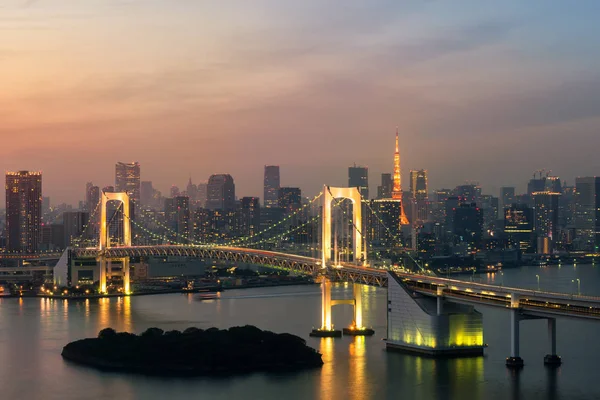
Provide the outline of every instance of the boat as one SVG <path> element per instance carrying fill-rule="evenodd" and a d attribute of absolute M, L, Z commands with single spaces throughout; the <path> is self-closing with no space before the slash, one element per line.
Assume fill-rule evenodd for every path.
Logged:
<path fill-rule="evenodd" d="M 216 293 L 200 293 L 195 296 L 195 299 L 199 301 L 210 300 L 215 300 L 219 298 L 218 294 Z"/>

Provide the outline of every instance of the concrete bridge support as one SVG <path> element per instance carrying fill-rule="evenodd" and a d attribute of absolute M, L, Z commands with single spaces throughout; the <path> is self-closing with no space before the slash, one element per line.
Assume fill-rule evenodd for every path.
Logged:
<path fill-rule="evenodd" d="M 320 337 L 342 337 L 342 331 L 334 329 L 332 322 L 331 313 L 333 306 L 343 304 L 352 305 L 354 309 L 354 319 L 352 325 L 342 330 L 345 335 L 358 336 L 365 336 L 374 334 L 374 330 L 362 326 L 362 294 L 360 284 L 353 283 L 353 299 L 331 299 L 331 282 L 328 278 L 324 277 L 321 284 L 322 296 L 322 318 L 321 327 L 312 331 L 309 336 Z"/>
<path fill-rule="evenodd" d="M 520 334 L 519 329 L 520 317 L 518 308 L 511 308 L 511 354 L 506 361 L 506 365 L 510 368 L 521 368 L 524 364 L 522 359 L 519 354 L 519 339 Z"/>
<path fill-rule="evenodd" d="M 561 357 L 556 354 L 556 318 L 547 318 L 548 329 L 548 333 L 550 348 L 550 354 L 547 354 L 544 358 L 544 364 L 550 366 L 559 366 L 562 362 Z"/>
<path fill-rule="evenodd" d="M 131 290 L 130 285 L 130 261 L 129 257 L 111 259 L 101 256 L 96 260 L 99 265 L 99 285 L 98 289 L 101 294 L 107 294 L 107 281 L 109 277 L 112 277 L 112 262 L 117 261 L 121 263 L 122 267 L 123 293 L 130 294 Z"/>

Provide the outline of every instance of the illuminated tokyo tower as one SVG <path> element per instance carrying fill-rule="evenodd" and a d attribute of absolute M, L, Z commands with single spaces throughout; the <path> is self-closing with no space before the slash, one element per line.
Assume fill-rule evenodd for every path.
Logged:
<path fill-rule="evenodd" d="M 404 210 L 402 198 L 401 176 L 400 159 L 399 146 L 398 131 L 398 127 L 396 130 L 396 144 L 394 158 L 394 173 L 393 182 L 392 199 L 400 201 L 401 216 L 400 214 L 400 225 L 408 225 L 409 223 Z"/>

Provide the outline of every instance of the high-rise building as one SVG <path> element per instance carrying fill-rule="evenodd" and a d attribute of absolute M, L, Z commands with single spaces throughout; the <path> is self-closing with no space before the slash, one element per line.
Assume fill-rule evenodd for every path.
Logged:
<path fill-rule="evenodd" d="M 372 245 L 385 248 L 398 247 L 403 245 L 403 241 L 401 223 L 401 215 L 402 209 L 399 200 L 391 199 L 376 199 L 369 202 L 371 209 L 376 212 L 366 214 L 368 219 L 366 226 L 368 240 Z"/>
<path fill-rule="evenodd" d="M 575 207 L 576 209 L 575 223 L 577 240 L 581 250 L 598 251 L 600 244 L 600 177 L 580 177 L 576 179 Z"/>
<path fill-rule="evenodd" d="M 399 147 L 398 128 L 396 131 L 396 138 L 394 158 L 394 173 L 393 180 L 392 199 L 399 201 L 400 213 L 400 221 L 401 225 L 408 225 L 409 222 L 404 209 L 404 205 L 402 200 L 403 196 L 401 182 L 401 171 L 400 156 Z"/>
<path fill-rule="evenodd" d="M 529 253 L 533 252 L 534 246 L 534 214 L 533 209 L 523 204 L 512 204 L 504 209 L 504 232 L 511 247 L 520 249 L 524 253 Z"/>
<path fill-rule="evenodd" d="M 466 243 L 471 251 L 482 248 L 483 230 L 483 214 L 481 209 L 474 203 L 461 203 L 454 211 L 453 232 L 458 243 Z"/>
<path fill-rule="evenodd" d="M 6 229 L 7 237 L 6 250 L 14 252 L 32 253 L 38 251 L 41 239 L 42 207 L 42 172 L 20 171 L 17 172 L 6 172 Z"/>
<path fill-rule="evenodd" d="M 348 187 L 354 187 L 358 188 L 363 200 L 369 200 L 368 171 L 368 167 L 356 166 L 356 164 L 353 166 L 348 168 Z"/>
<path fill-rule="evenodd" d="M 175 185 L 172 185 L 170 189 L 170 192 L 171 198 L 176 198 L 174 197 L 180 196 L 181 193 L 179 187 Z"/>
<path fill-rule="evenodd" d="M 534 201 L 534 227 L 535 233 L 538 238 L 548 237 L 551 241 L 557 239 L 559 215 L 559 201 L 560 193 L 543 191 L 545 192 L 533 192 L 532 194 Z"/>
<path fill-rule="evenodd" d="M 239 226 L 239 234 L 245 237 L 252 236 L 259 232 L 260 228 L 260 217 L 261 215 L 259 201 L 258 197 L 243 197 L 240 202 L 240 211 L 239 215 L 240 219 Z"/>
<path fill-rule="evenodd" d="M 178 242 L 183 241 L 183 244 L 190 236 L 190 218 L 189 197 L 185 196 L 178 196 L 174 198 L 165 199 L 165 216 L 170 227 L 173 232 L 176 232 L 177 236 L 174 241 Z"/>
<path fill-rule="evenodd" d="M 206 207 L 207 195 L 207 186 L 208 186 L 207 182 L 202 182 L 197 185 L 197 206 L 202 208 Z"/>
<path fill-rule="evenodd" d="M 145 206 L 149 206 L 152 205 L 153 201 L 154 194 L 154 190 L 152 181 L 141 181 L 140 190 L 140 198 L 141 204 Z"/>
<path fill-rule="evenodd" d="M 285 212 L 289 213 L 293 213 L 299 210 L 302 206 L 301 188 L 285 187 L 280 187 L 278 194 L 278 207 L 285 210 Z"/>
<path fill-rule="evenodd" d="M 278 207 L 280 183 L 280 173 L 279 166 L 270 165 L 264 167 L 264 206 L 267 208 Z"/>
<path fill-rule="evenodd" d="M 500 191 L 499 204 L 499 210 L 503 212 L 504 209 L 511 206 L 515 201 L 515 187 L 501 187 Z"/>
<path fill-rule="evenodd" d="M 381 173 L 381 184 L 378 188 L 377 199 L 390 199 L 392 195 L 393 186 L 392 173 Z"/>
<path fill-rule="evenodd" d="M 481 196 L 482 194 L 481 187 L 477 184 L 468 183 L 470 184 L 460 185 L 455 188 L 455 194 L 459 199 L 460 203 L 470 204 L 475 202 L 478 206 L 481 202 Z"/>
<path fill-rule="evenodd" d="M 210 210 L 222 210 L 235 211 L 235 185 L 232 176 L 228 174 L 216 174 L 210 176 L 207 187 L 207 196 L 206 207 Z"/>
<path fill-rule="evenodd" d="M 86 186 L 86 189 L 85 210 L 89 212 L 90 214 L 94 212 L 98 206 L 100 199 L 100 188 L 90 183 Z"/>
<path fill-rule="evenodd" d="M 134 201 L 140 201 L 140 187 L 141 183 L 140 178 L 140 164 L 137 162 L 128 163 L 118 162 L 115 167 L 115 188 L 117 192 L 127 192 Z"/>
<path fill-rule="evenodd" d="M 427 170 L 420 169 L 422 170 L 410 170 L 410 189 L 412 201 L 414 206 L 413 217 L 414 218 L 419 221 L 424 222 L 429 220 L 429 209 L 428 186 Z"/>
<path fill-rule="evenodd" d="M 87 212 L 77 211 L 68 211 L 63 213 L 64 238 L 64 242 L 66 246 L 74 245 L 76 240 L 83 239 L 84 228 L 88 225 L 89 215 L 91 215 Z"/>

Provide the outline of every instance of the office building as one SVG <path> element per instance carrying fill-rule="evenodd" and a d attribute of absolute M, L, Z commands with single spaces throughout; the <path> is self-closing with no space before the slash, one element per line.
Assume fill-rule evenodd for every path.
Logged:
<path fill-rule="evenodd" d="M 260 224 L 261 212 L 258 197 L 243 197 L 240 202 L 240 210 L 239 215 L 240 219 L 239 224 L 239 235 L 246 237 L 254 235 L 260 231 Z"/>
<path fill-rule="evenodd" d="M 368 171 L 368 167 L 356 166 L 356 164 L 353 166 L 348 168 L 348 187 L 353 187 L 358 188 L 360 193 L 363 200 L 369 200 Z"/>
<path fill-rule="evenodd" d="M 127 192 L 134 201 L 140 201 L 140 188 L 141 184 L 140 177 L 140 164 L 137 162 L 128 163 L 118 162 L 115 167 L 115 188 L 117 192 Z"/>
<path fill-rule="evenodd" d="M 264 167 L 264 206 L 267 208 L 278 207 L 279 196 L 280 182 L 280 171 L 279 166 L 272 165 Z"/>
<path fill-rule="evenodd" d="M 414 210 L 413 211 L 413 218 L 422 223 L 429 220 L 429 209 L 428 186 L 428 182 L 427 171 L 422 169 L 423 170 L 410 170 L 410 191 Z"/>
<path fill-rule="evenodd" d="M 89 218 L 89 213 L 85 211 L 68 211 L 63 213 L 64 238 L 64 242 L 66 246 L 71 246 L 77 244 L 76 242 L 81 239 L 84 239 L 84 228 L 86 228 L 88 224 Z"/>
<path fill-rule="evenodd" d="M 178 197 L 165 199 L 165 216 L 168 225 L 172 232 L 168 234 L 176 243 L 187 243 L 187 241 L 190 237 L 190 216 L 189 197 L 185 196 L 176 196 Z"/>
<path fill-rule="evenodd" d="M 510 247 L 519 249 L 522 253 L 530 253 L 534 251 L 534 210 L 526 205 L 524 204 L 512 204 L 504 209 L 504 232 Z"/>
<path fill-rule="evenodd" d="M 207 196 L 206 207 L 210 210 L 222 210 L 235 211 L 236 206 L 235 203 L 235 185 L 232 176 L 228 174 L 216 174 L 210 176 L 207 187 Z"/>
<path fill-rule="evenodd" d="M 278 194 L 278 207 L 282 209 L 287 213 L 293 213 L 297 211 L 302 207 L 301 188 L 285 187 L 280 187 Z"/>
<path fill-rule="evenodd" d="M 542 238 L 546 237 L 550 239 L 551 242 L 558 238 L 559 204 L 560 193 L 543 191 L 545 192 L 535 192 L 531 194 L 534 200 L 534 230 L 537 237 Z"/>
<path fill-rule="evenodd" d="M 600 244 L 600 177 L 580 177 L 576 179 L 575 205 L 576 213 L 575 221 L 576 235 L 579 249 L 598 252 Z"/>
<path fill-rule="evenodd" d="M 474 203 L 463 203 L 453 210 L 454 214 L 453 223 L 453 233 L 457 243 L 465 243 L 468 245 L 468 249 L 472 252 L 482 248 L 483 230 L 483 211 Z"/>
<path fill-rule="evenodd" d="M 42 207 L 42 172 L 20 171 L 6 173 L 6 228 L 7 240 L 6 247 L 7 251 L 29 253 L 38 252 L 41 239 Z"/>
<path fill-rule="evenodd" d="M 508 207 L 510 207 L 514 202 L 515 204 L 515 187 L 501 187 L 500 191 L 499 204 L 499 210 L 503 215 L 503 210 Z"/>
<path fill-rule="evenodd" d="M 390 199 L 392 194 L 393 186 L 392 173 L 381 173 L 381 184 L 378 188 L 377 199 Z"/>

